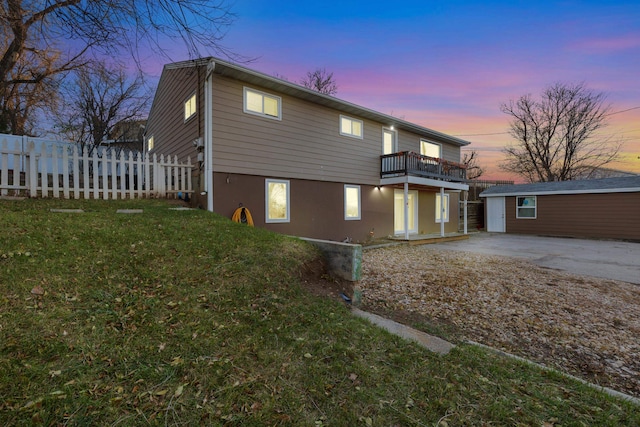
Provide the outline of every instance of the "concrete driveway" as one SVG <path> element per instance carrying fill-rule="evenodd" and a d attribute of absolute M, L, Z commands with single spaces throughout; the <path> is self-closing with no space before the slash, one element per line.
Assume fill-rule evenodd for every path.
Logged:
<path fill-rule="evenodd" d="M 456 241 L 439 243 L 438 247 L 443 249 L 475 252 L 483 254 L 525 258 L 540 266 L 566 271 L 575 274 L 625 281 L 636 284 L 640 284 L 640 243 L 548 237 L 497 233 L 477 233 L 471 235 L 469 240 Z"/>

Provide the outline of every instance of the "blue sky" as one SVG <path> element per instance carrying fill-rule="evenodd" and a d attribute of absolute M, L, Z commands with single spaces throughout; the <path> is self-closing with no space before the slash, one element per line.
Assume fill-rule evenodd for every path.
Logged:
<path fill-rule="evenodd" d="M 640 173 L 640 2 L 571 1 L 451 2 L 411 1 L 400 2 L 328 1 L 323 2 L 239 0 L 231 8 L 238 17 L 221 43 L 237 54 L 256 59 L 246 66 L 269 74 L 283 76 L 293 82 L 299 81 L 307 72 L 319 67 L 332 72 L 339 85 L 337 97 L 469 140 L 480 155 L 480 162 L 487 169 L 487 178 L 506 178 L 495 165 L 501 158 L 500 149 L 509 143 L 507 116 L 500 112 L 500 104 L 528 93 L 537 94 L 547 85 L 557 82 L 575 83 L 584 82 L 589 88 L 606 93 L 613 112 L 632 109 L 610 116 L 610 124 L 602 135 L 614 135 L 625 141 L 623 160 L 615 166 Z M 162 66 L 157 65 L 150 72 L 159 76 Z M 187 58 L 172 52 L 172 59 L 183 60 Z"/>

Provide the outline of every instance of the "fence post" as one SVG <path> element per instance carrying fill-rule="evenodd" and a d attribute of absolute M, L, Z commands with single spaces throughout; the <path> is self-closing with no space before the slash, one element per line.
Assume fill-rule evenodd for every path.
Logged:
<path fill-rule="evenodd" d="M 69 199 L 69 162 L 68 147 L 64 146 L 63 148 L 62 157 L 63 165 L 62 163 L 63 171 L 63 196 L 65 199 Z"/>
<path fill-rule="evenodd" d="M 148 186 L 148 182 L 149 178 L 147 174 L 148 165 L 149 161 L 149 157 L 148 152 L 140 155 L 137 160 L 137 165 L 138 187 L 138 194 L 141 198 L 146 195 L 146 193 Z"/>
<path fill-rule="evenodd" d="M 118 165 L 120 170 L 118 174 L 120 178 L 119 190 L 120 198 L 125 200 L 126 196 L 126 185 L 127 181 L 125 171 L 126 173 L 126 167 L 124 159 L 124 149 L 119 154 Z"/>
<path fill-rule="evenodd" d="M 8 155 L 9 157 L 8 148 L 8 144 L 6 138 L 2 140 L 2 145 L 0 151 L 1 166 L 0 175 L 0 186 L 6 186 L 8 183 Z M 8 194 L 8 190 L 3 188 L 0 193 L 0 195 L 5 196 Z M 15 177 L 16 169 L 15 164 L 13 165 L 14 171 L 14 175 Z"/>
<path fill-rule="evenodd" d="M 48 167 L 46 147 L 44 143 L 41 143 L 40 167 L 41 189 L 41 195 L 44 199 L 48 197 L 48 192 L 49 188 L 48 183 Z"/>
<path fill-rule="evenodd" d="M 189 156 L 187 159 L 187 185 L 186 192 L 191 192 L 192 190 L 192 168 L 191 159 Z"/>
<path fill-rule="evenodd" d="M 109 173 L 108 175 L 109 169 L 108 158 L 103 154 L 101 158 L 102 176 L 102 195 L 104 200 L 109 200 L 109 184 L 108 179 Z M 93 149 L 97 150 L 98 148 Z"/>
<path fill-rule="evenodd" d="M 27 144 L 28 157 L 27 178 L 27 183 L 29 190 L 29 197 L 33 198 L 37 197 L 37 186 L 38 182 L 37 171 L 37 166 L 35 145 L 32 141 L 28 141 Z"/>
<path fill-rule="evenodd" d="M 133 160 L 134 156 L 133 152 L 129 152 L 128 163 L 127 161 L 128 169 L 128 178 L 129 190 L 128 195 L 129 193 L 129 199 L 133 199 L 135 198 L 134 179 L 134 165 Z"/>
<path fill-rule="evenodd" d="M 150 193 L 152 184 L 151 179 L 151 165 L 149 153 L 147 152 L 145 155 L 144 166 L 144 170 L 145 178 L 144 182 L 145 186 L 145 195 L 147 198 L 150 197 Z"/>
<path fill-rule="evenodd" d="M 77 145 L 74 144 L 72 154 L 72 167 L 73 179 L 74 199 L 79 199 L 80 195 L 79 190 L 80 192 L 79 183 L 79 162 Z"/>
<path fill-rule="evenodd" d="M 109 160 L 111 163 L 111 181 L 112 199 L 117 200 L 118 196 L 117 191 L 117 157 L 112 150 L 107 150 L 109 155 Z"/>
<path fill-rule="evenodd" d="M 59 198 L 59 171 L 58 156 L 59 154 L 57 146 L 52 146 L 52 152 L 51 156 L 52 166 L 52 189 L 54 198 Z"/>
<path fill-rule="evenodd" d="M 99 171 L 99 164 L 97 154 L 97 149 L 94 147 L 92 155 L 93 182 L 94 195 L 94 199 L 98 199 L 99 197 L 100 180 Z"/>
<path fill-rule="evenodd" d="M 84 198 L 88 200 L 90 197 L 90 177 L 89 173 L 90 167 L 90 160 L 88 154 L 88 148 L 84 145 L 82 152 L 82 158 L 83 180 L 83 192 Z"/>

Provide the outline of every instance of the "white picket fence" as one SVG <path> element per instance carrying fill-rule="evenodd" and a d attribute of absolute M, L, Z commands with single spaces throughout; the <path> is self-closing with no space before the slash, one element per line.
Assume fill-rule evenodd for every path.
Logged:
<path fill-rule="evenodd" d="M 191 163 L 190 157 L 185 164 L 178 161 L 177 157 L 152 155 L 133 152 L 93 149 L 91 155 L 86 145 L 81 152 L 75 144 L 62 143 L 36 138 L 0 134 L 0 195 L 5 196 L 52 197 L 57 198 L 92 199 L 159 198 L 176 197 L 178 193 L 192 194 Z"/>

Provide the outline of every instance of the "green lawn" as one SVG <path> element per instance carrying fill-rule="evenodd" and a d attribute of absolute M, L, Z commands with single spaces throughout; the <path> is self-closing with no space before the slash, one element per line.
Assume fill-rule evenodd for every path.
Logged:
<path fill-rule="evenodd" d="M 438 356 L 381 330 L 352 315 L 341 302 L 310 296 L 300 285 L 301 269 L 318 255 L 313 248 L 298 240 L 241 225 L 205 211 L 175 211 L 164 201 L 84 201 L 30 200 L 0 202 L 0 425 L 191 425 L 394 426 L 525 425 L 543 426 L 640 425 L 640 409 L 562 377 L 462 344 L 447 356 Z M 53 208 L 84 208 L 83 214 L 49 212 Z M 115 214 L 121 208 L 143 208 L 144 214 Z"/>

